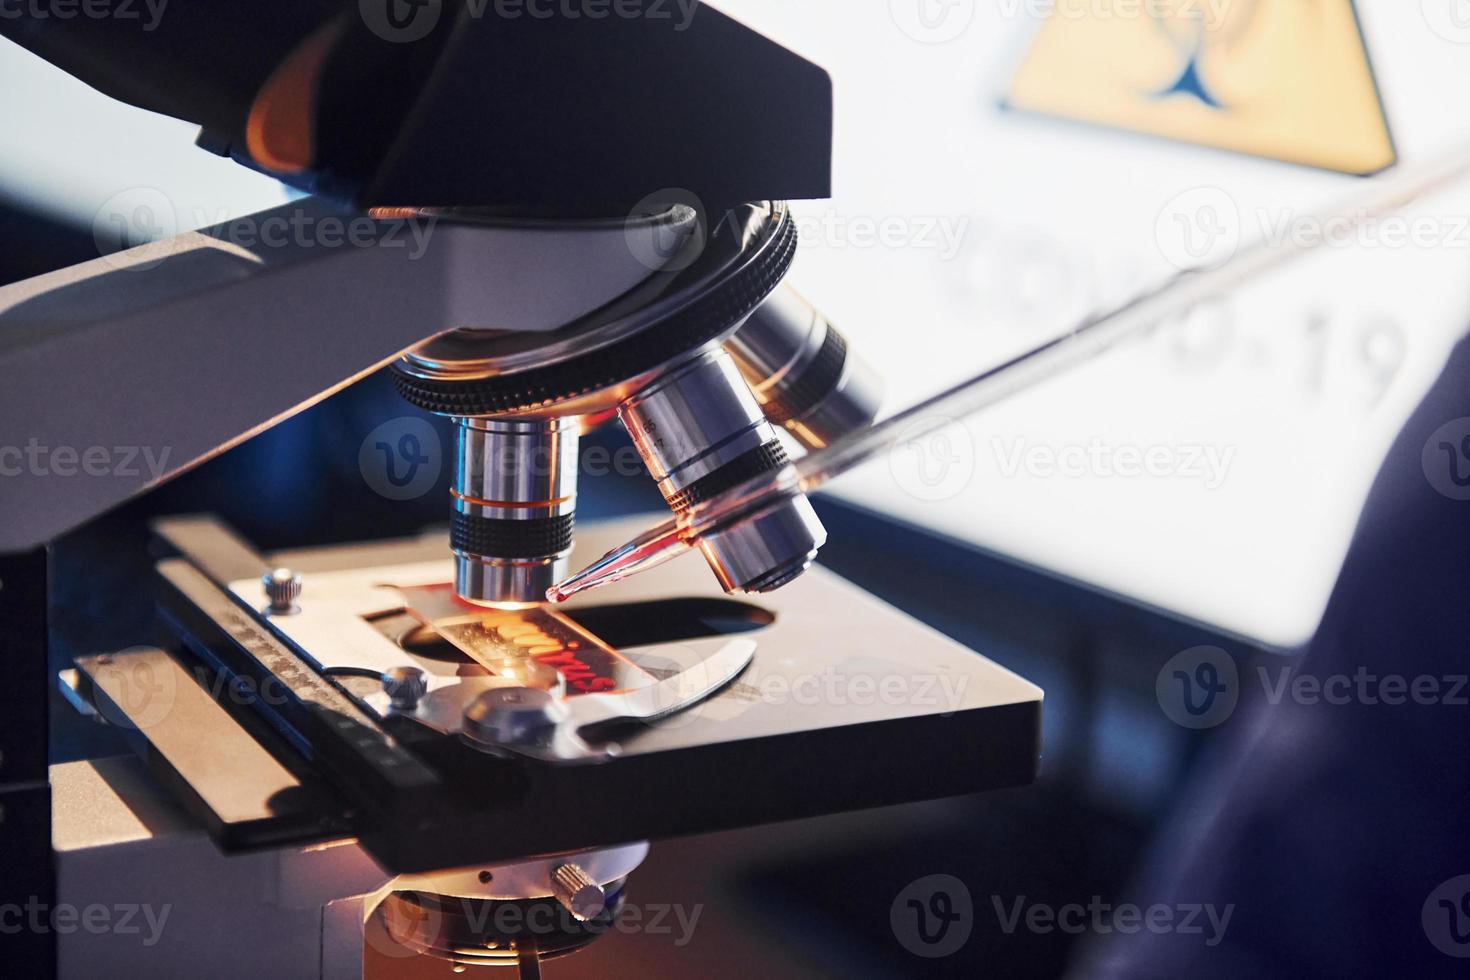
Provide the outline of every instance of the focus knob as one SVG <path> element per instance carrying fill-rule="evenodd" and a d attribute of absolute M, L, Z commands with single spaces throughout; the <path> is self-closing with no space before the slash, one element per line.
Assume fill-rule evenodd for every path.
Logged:
<path fill-rule="evenodd" d="M 578 921 L 585 922 L 594 919 L 605 910 L 606 900 L 603 888 L 577 864 L 563 864 L 552 871 L 551 880 L 554 898 Z"/>

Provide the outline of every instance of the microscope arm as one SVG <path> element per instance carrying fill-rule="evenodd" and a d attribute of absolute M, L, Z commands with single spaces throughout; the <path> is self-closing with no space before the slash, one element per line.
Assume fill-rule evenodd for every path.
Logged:
<path fill-rule="evenodd" d="M 307 199 L 210 229 L 134 248 L 0 289 L 0 542 L 0 554 L 31 549 L 260 432 L 384 365 L 431 336 L 460 327 L 549 332 L 611 301 L 653 274 L 646 258 L 688 227 L 661 222 L 478 223 L 414 214 L 368 217 Z"/>

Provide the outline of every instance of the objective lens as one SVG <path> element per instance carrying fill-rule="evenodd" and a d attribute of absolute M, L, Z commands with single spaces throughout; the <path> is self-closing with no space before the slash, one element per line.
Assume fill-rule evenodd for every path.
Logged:
<path fill-rule="evenodd" d="M 547 588 L 567 575 L 573 541 L 579 425 L 576 419 L 525 421 L 458 418 L 458 448 L 450 544 L 456 559 L 456 591 L 461 598 L 480 604 L 502 606 L 543 603 Z"/>
<path fill-rule="evenodd" d="M 769 420 L 788 429 L 807 448 L 822 448 L 845 435 L 869 427 L 880 411 L 883 387 L 877 374 L 850 351 L 845 339 L 822 314 L 791 288 L 783 285 L 756 311 L 726 344 Z"/>
<path fill-rule="evenodd" d="M 621 404 L 619 415 L 669 505 L 677 514 L 763 473 L 786 466 L 787 454 L 730 356 L 721 348 L 712 348 L 671 371 Z M 827 535 L 806 497 L 799 495 L 753 519 L 702 537 L 700 547 L 726 592 L 766 592 L 788 583 L 809 566 Z"/>

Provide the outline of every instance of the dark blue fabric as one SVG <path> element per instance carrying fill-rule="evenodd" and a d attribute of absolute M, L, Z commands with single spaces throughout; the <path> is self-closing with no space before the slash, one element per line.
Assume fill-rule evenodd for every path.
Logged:
<path fill-rule="evenodd" d="M 1077 973 L 1086 977 L 1148 978 L 1403 977 L 1470 976 L 1470 959 L 1453 958 L 1432 945 L 1420 915 L 1435 887 L 1470 870 L 1470 709 L 1461 704 L 1369 704 L 1355 694 L 1349 704 L 1302 704 L 1289 697 L 1231 722 L 1230 752 L 1196 784 L 1151 862 L 1151 871 L 1128 898 L 1138 902 L 1234 904 L 1223 942 L 1209 949 L 1197 935 L 1113 935 L 1099 941 Z M 1470 501 L 1453 500 L 1430 485 L 1423 460 L 1426 443 L 1444 424 L 1470 415 L 1470 346 L 1462 343 L 1434 388 L 1397 440 L 1376 481 L 1319 634 L 1295 668 L 1298 674 L 1323 677 L 1355 674 L 1452 677 L 1470 673 Z M 1459 929 L 1470 931 L 1470 916 L 1436 905 L 1434 916 L 1457 915 Z"/>

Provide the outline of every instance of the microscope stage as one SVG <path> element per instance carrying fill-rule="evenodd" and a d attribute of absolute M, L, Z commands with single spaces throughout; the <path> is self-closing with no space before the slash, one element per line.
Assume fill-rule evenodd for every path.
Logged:
<path fill-rule="evenodd" d="M 260 557 L 209 517 L 163 521 L 158 533 L 186 557 L 160 563 L 164 617 L 180 634 L 188 654 L 254 681 L 250 710 L 266 716 L 274 736 L 260 741 L 313 791 L 277 799 L 318 799 L 321 791 L 341 804 L 320 825 L 349 826 L 378 860 L 394 871 L 426 871 L 499 859 L 703 832 L 1008 787 L 1033 782 L 1039 762 L 1041 690 L 817 566 L 777 593 L 734 600 L 723 595 L 696 557 L 686 557 L 566 606 L 514 612 L 453 607 L 452 566 L 443 536 L 299 550 Z M 753 643 L 755 652 L 739 676 L 693 706 L 655 721 L 628 721 L 581 730 L 594 756 L 568 764 L 484 751 L 426 706 L 442 693 L 487 682 L 487 664 L 518 676 L 549 675 L 564 703 L 686 677 Z M 397 666 L 423 670 L 430 694 L 413 711 L 391 710 L 378 677 Z M 260 581 L 261 569 L 286 566 L 301 576 L 302 590 L 291 615 L 271 614 Z M 642 527 L 638 520 L 581 527 L 574 563 L 589 561 Z M 282 827 L 254 819 L 246 833 L 214 834 L 224 847 L 249 847 L 310 823 L 281 806 Z M 186 783 L 220 778 L 206 766 L 193 773 L 169 759 Z M 526 654 L 516 663 L 507 651 L 518 636 Z"/>

